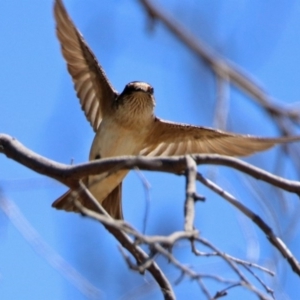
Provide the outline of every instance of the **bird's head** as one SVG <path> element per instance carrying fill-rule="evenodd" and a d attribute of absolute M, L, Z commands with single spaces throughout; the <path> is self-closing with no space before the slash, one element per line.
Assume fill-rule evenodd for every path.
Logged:
<path fill-rule="evenodd" d="M 149 95 L 153 96 L 154 90 L 152 86 L 147 83 L 138 81 L 134 81 L 129 83 L 125 86 L 125 87 L 121 95 L 129 95 L 133 93 L 145 93 Z"/>
<path fill-rule="evenodd" d="M 116 102 L 119 112 L 129 114 L 133 117 L 138 118 L 145 118 L 152 117 L 154 113 L 155 102 L 153 93 L 154 93 L 153 87 L 147 83 L 143 82 L 135 81 L 127 84 L 124 89 L 122 93 L 117 97 Z"/>

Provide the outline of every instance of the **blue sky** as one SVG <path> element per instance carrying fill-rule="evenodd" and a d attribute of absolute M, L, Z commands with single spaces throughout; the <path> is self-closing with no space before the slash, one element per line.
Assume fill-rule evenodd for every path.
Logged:
<path fill-rule="evenodd" d="M 0 131 L 13 136 L 37 153 L 67 164 L 73 160 L 77 163 L 86 161 L 94 134 L 80 108 L 55 35 L 52 1 L 25 1 L 0 1 L 0 69 Z M 156 114 L 164 119 L 208 126 L 213 126 L 215 91 L 215 79 L 208 67 L 158 23 L 151 32 L 148 20 L 138 1 L 65 0 L 65 4 L 70 14 L 92 48 L 115 88 L 121 92 L 126 83 L 135 80 L 147 81 L 154 86 L 156 99 Z M 187 27 L 190 32 L 210 45 L 219 53 L 242 67 L 278 102 L 299 108 L 300 90 L 300 1 L 222 1 L 210 0 L 177 2 L 169 0 L 155 2 Z M 128 269 L 119 252 L 116 241 L 98 224 L 74 214 L 57 211 L 51 208 L 51 203 L 66 190 L 63 186 L 30 171 L 0 155 L 0 182 L 4 197 L 14 202 L 25 217 L 54 252 L 64 259 L 101 291 L 101 299 L 125 299 L 129 292 L 134 299 L 152 299 L 161 296 L 156 286 L 151 284 L 144 294 L 139 291 L 151 277 L 143 278 Z M 1 212 L 0 220 L 0 299 L 87 299 L 63 275 L 52 267 L 43 256 L 39 255 Z M 211 240 L 221 249 L 239 257 L 266 264 L 277 258 L 265 237 L 248 221 L 222 200 L 198 184 L 198 192 L 207 196 L 206 204 L 197 204 L 197 226 L 204 237 Z M 147 227 L 148 234 L 166 234 L 183 227 L 184 178 L 164 174 L 144 173 L 151 186 L 150 193 L 151 201 Z M 299 242 L 299 223 L 290 230 L 289 219 L 300 211 L 296 196 L 286 194 L 290 207 L 274 200 L 274 215 L 270 220 L 265 206 L 246 190 L 247 183 L 238 173 L 222 168 L 201 168 L 202 172 L 213 170 L 219 184 L 233 193 L 277 228 L 296 256 L 300 259 Z M 233 89 L 230 93 L 230 108 L 227 127 L 231 131 L 266 136 L 278 136 L 276 128 L 255 102 Z M 124 217 L 137 228 L 142 229 L 145 206 L 144 189 L 138 173 L 131 172 L 124 182 Z M 278 268 L 279 287 L 276 291 L 279 299 L 294 299 L 300 292 L 299 279 L 283 261 Z M 199 272 L 217 270 L 225 276 L 225 267 L 216 260 L 193 258 L 185 243 L 174 250 L 181 260 L 194 265 Z M 270 171 L 274 171 L 279 151 L 275 149 L 247 160 Z M 174 289 L 179 299 L 193 298 L 200 293 L 197 284 L 185 280 Z M 173 282 L 180 274 L 160 258 L 161 265 Z M 291 165 L 284 160 L 285 177 L 298 179 Z M 230 299 L 239 299 L 243 296 L 252 297 L 241 289 L 231 290 Z M 263 191 L 266 198 L 274 198 L 267 185 L 260 185 L 254 192 Z"/>

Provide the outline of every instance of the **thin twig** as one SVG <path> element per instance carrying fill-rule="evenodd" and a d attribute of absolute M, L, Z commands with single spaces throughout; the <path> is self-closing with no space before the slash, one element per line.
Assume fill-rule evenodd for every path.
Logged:
<path fill-rule="evenodd" d="M 274 290 L 267 286 L 260 278 L 260 277 L 255 274 L 248 266 L 244 265 L 244 268 L 255 277 L 258 282 L 262 285 L 267 292 L 268 293 L 272 296 L 273 299 L 275 299 Z"/>
<path fill-rule="evenodd" d="M 275 276 L 275 273 L 272 271 L 260 265 L 234 257 L 226 253 L 222 253 L 222 256 L 226 256 L 226 257 L 234 262 L 243 266 L 252 267 L 264 272 L 272 276 Z M 194 242 L 193 240 L 192 247 L 192 251 L 196 256 L 209 257 L 215 256 L 214 257 L 218 256 L 220 255 L 216 252 L 206 253 L 208 252 L 201 252 L 198 250 L 197 250 Z"/>
<path fill-rule="evenodd" d="M 218 253 L 219 256 L 223 258 L 226 263 L 227 261 L 227 263 L 234 272 L 238 275 L 241 280 L 240 285 L 246 287 L 253 292 L 261 299 L 268 299 L 270 298 L 263 294 L 252 285 L 237 267 L 234 261 L 230 260 L 226 255 L 224 257 L 222 251 L 218 250 L 216 246 L 212 245 L 210 242 L 205 239 L 201 237 L 194 239 L 199 242 L 205 246 L 209 248 L 215 252 Z"/>
<path fill-rule="evenodd" d="M 279 116 L 284 118 L 286 117 L 299 123 L 300 123 L 300 116 L 299 112 L 293 109 L 289 110 L 274 104 L 272 99 L 267 95 L 263 89 L 249 77 L 243 69 L 243 71 L 235 65 L 219 55 L 209 46 L 194 36 L 181 24 L 176 20 L 170 16 L 160 8 L 148 0 L 140 0 L 141 5 L 144 7 L 150 17 L 155 20 L 159 21 L 186 46 L 200 58 L 204 60 L 218 76 L 231 82 L 236 86 L 251 96 L 272 116 Z"/>
<path fill-rule="evenodd" d="M 269 240 L 282 255 L 285 259 L 286 258 L 292 269 L 296 274 L 300 275 L 300 264 L 288 248 L 280 238 L 276 236 L 271 227 L 268 226 L 261 218 L 240 202 L 234 197 L 230 194 L 222 189 L 217 185 L 211 181 L 205 178 L 201 174 L 197 173 L 197 180 L 199 181 L 207 187 L 215 192 L 234 206 L 246 216 L 254 222 L 266 235 Z"/>

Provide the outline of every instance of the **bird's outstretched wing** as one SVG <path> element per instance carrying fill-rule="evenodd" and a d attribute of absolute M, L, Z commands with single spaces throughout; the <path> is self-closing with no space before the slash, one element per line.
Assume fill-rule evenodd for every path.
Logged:
<path fill-rule="evenodd" d="M 67 12 L 61 0 L 55 0 L 54 12 L 56 23 L 56 29 L 58 38 L 60 42 L 63 55 L 67 63 L 68 69 L 72 77 L 77 94 L 81 104 L 82 109 L 95 132 L 96 131 L 101 121 L 103 114 L 109 113 L 113 102 L 117 95 L 117 93 L 113 88 L 106 76 L 104 71 L 98 63 L 94 55 L 86 43 L 83 37 L 74 25 Z"/>
<path fill-rule="evenodd" d="M 169 122 L 156 118 L 154 124 L 153 128 L 149 133 L 139 154 L 147 156 L 169 156 L 190 154 L 203 153 L 211 153 L 232 156 L 245 156 L 250 155 L 256 152 L 265 150 L 279 143 L 285 143 L 300 140 L 300 136 L 294 137 L 270 138 L 262 138 L 246 135 L 233 134 L 209 128 L 201 127 Z"/>

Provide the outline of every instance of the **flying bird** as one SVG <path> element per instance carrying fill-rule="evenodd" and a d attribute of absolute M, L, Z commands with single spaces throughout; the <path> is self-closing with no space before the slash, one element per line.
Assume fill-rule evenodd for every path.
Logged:
<path fill-rule="evenodd" d="M 122 92 L 118 93 L 112 86 L 95 56 L 80 33 L 71 20 L 61 0 L 56 0 L 54 7 L 57 36 L 60 42 L 62 53 L 67 63 L 68 70 L 72 78 L 77 95 L 80 100 L 81 107 L 96 134 L 90 150 L 89 160 L 128 155 L 159 156 L 169 156 L 202 153 L 212 153 L 231 156 L 246 156 L 270 148 L 276 144 L 300 140 L 300 137 L 263 138 L 226 132 L 209 128 L 169 122 L 158 118 L 154 113 L 155 102 L 153 89 L 148 83 L 136 81 L 127 84 Z M 121 170 L 112 174 L 108 173 L 90 176 L 85 181 L 86 185 L 97 200 L 113 218 L 123 219 L 121 199 L 122 182 L 128 171 Z M 54 208 L 78 212 L 78 210 L 72 201 L 70 201 L 71 189 L 51 204 Z M 79 199 L 83 205 L 90 207 L 89 203 L 83 199 Z"/>

